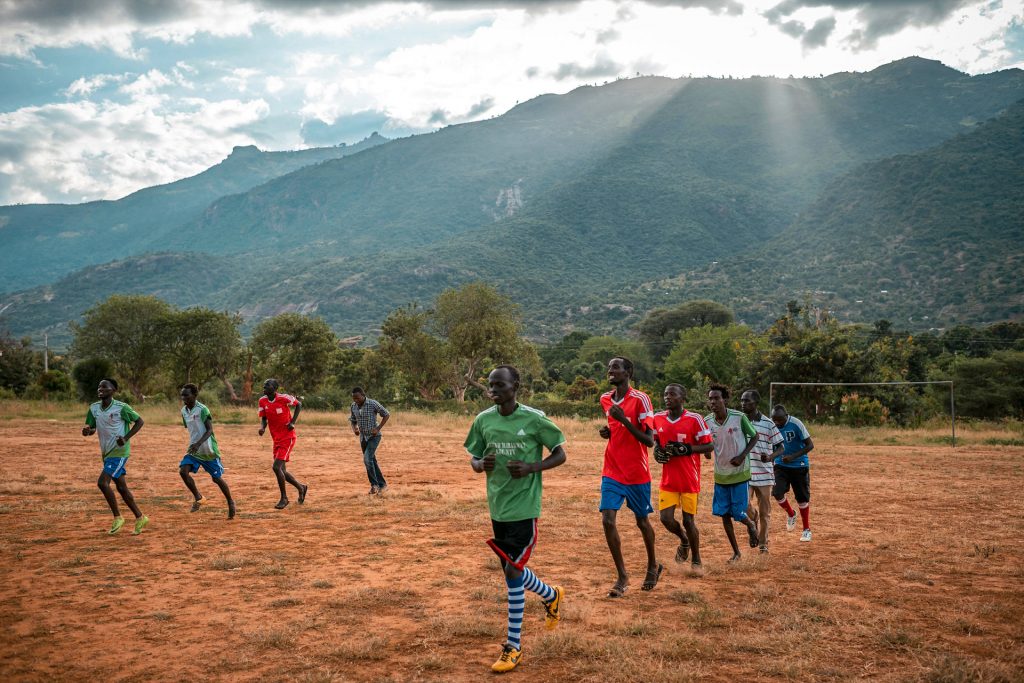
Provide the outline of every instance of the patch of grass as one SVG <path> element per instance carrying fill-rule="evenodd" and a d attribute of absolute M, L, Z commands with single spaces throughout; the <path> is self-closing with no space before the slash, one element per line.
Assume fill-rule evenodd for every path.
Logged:
<path fill-rule="evenodd" d="M 903 577 L 906 581 L 924 582 L 927 577 L 922 572 L 915 570 L 911 569 L 904 572 Z"/>
<path fill-rule="evenodd" d="M 343 643 L 328 654 L 331 658 L 347 662 L 370 661 L 382 661 L 388 657 L 388 639 L 379 637 L 373 637 L 366 639 Z"/>
<path fill-rule="evenodd" d="M 725 625 L 723 618 L 723 613 L 719 610 L 709 606 L 703 605 L 694 616 L 694 625 L 699 629 L 719 628 Z"/>
<path fill-rule="evenodd" d="M 171 621 L 172 617 L 171 613 L 159 611 L 152 614 L 151 617 L 156 621 L 162 622 Z"/>
<path fill-rule="evenodd" d="M 501 629 L 493 620 L 485 619 L 477 614 L 470 616 L 459 616 L 447 615 L 436 617 L 430 620 L 431 628 L 439 637 L 449 640 L 461 640 L 467 638 L 490 638 L 497 637 Z"/>
<path fill-rule="evenodd" d="M 982 441 L 983 445 L 1000 446 L 1004 446 L 1019 447 L 1024 446 L 1024 439 L 1012 438 L 987 438 Z"/>
<path fill-rule="evenodd" d="M 291 627 L 269 627 L 259 629 L 245 634 L 245 639 L 260 649 L 279 649 L 283 650 L 293 648 L 295 641 L 295 636 Z"/>
<path fill-rule="evenodd" d="M 648 618 L 642 616 L 634 619 L 624 624 L 620 624 L 612 626 L 611 630 L 613 634 L 629 637 L 644 637 L 651 636 L 657 633 L 659 629 L 657 624 Z"/>
<path fill-rule="evenodd" d="M 302 599 L 294 598 L 289 597 L 275 600 L 270 603 L 271 608 L 284 608 L 297 606 L 302 604 Z"/>
<path fill-rule="evenodd" d="M 222 571 L 228 571 L 237 570 L 253 564 L 253 560 L 246 555 L 234 552 L 221 553 L 211 558 L 208 563 L 211 569 Z"/>
<path fill-rule="evenodd" d="M 689 591 L 677 590 L 672 592 L 668 596 L 669 600 L 683 604 L 705 604 L 705 599 L 700 593 L 693 591 Z"/>
<path fill-rule="evenodd" d="M 334 587 L 334 584 L 328 580 L 324 579 L 317 579 L 312 582 L 311 585 L 313 588 L 322 589 L 329 589 Z"/>
<path fill-rule="evenodd" d="M 427 488 L 420 491 L 419 497 L 425 500 L 440 500 L 443 496 L 442 492 L 432 488 Z"/>
<path fill-rule="evenodd" d="M 896 626 L 885 626 L 877 632 L 877 639 L 882 646 L 895 650 L 906 650 L 913 649 L 920 645 L 920 640 L 916 635 L 904 628 Z"/>
<path fill-rule="evenodd" d="M 69 568 L 84 567 L 93 564 L 81 555 L 77 555 L 71 557 L 55 560 L 52 564 L 53 567 L 60 568 Z"/>
<path fill-rule="evenodd" d="M 823 609 L 829 607 L 830 603 L 828 599 L 818 594 L 807 594 L 799 597 L 799 602 L 802 606 L 813 609 Z"/>
<path fill-rule="evenodd" d="M 34 539 L 29 541 L 34 544 L 48 544 L 59 543 L 64 539 L 57 537 L 49 537 L 45 538 Z"/>
<path fill-rule="evenodd" d="M 968 636 L 980 634 L 982 629 L 975 623 L 962 617 L 954 620 L 953 625 L 956 630 Z"/>
<path fill-rule="evenodd" d="M 973 550 L 971 553 L 972 556 L 987 559 L 992 555 L 993 555 L 997 552 L 998 548 L 997 546 L 990 544 L 978 545 L 980 544 L 974 544 Z"/>
<path fill-rule="evenodd" d="M 262 576 L 282 576 L 287 574 L 287 570 L 282 564 L 276 563 L 265 565 L 259 568 L 258 574 Z"/>

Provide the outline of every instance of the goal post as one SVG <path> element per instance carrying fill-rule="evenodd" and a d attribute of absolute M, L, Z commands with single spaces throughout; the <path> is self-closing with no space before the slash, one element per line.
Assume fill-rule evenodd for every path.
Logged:
<path fill-rule="evenodd" d="M 954 382 L 950 380 L 936 380 L 934 381 L 899 381 L 877 382 L 770 382 L 769 406 L 774 407 L 774 392 L 776 386 L 848 386 L 853 387 L 884 386 L 915 385 L 948 385 L 950 394 L 951 444 L 954 449 L 956 444 Z"/>

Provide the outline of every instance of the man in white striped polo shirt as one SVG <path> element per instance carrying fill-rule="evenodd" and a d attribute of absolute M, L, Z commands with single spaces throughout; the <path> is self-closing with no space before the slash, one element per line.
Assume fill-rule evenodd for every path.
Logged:
<path fill-rule="evenodd" d="M 772 501 L 771 496 L 772 489 L 775 482 L 773 464 L 774 458 L 782 454 L 784 441 L 777 427 L 771 419 L 759 412 L 760 394 L 753 389 L 742 392 L 740 406 L 757 433 L 758 440 L 749 456 L 751 473 L 750 487 L 750 498 L 746 515 L 758 526 L 758 541 L 761 553 L 768 553 L 768 531 Z"/>

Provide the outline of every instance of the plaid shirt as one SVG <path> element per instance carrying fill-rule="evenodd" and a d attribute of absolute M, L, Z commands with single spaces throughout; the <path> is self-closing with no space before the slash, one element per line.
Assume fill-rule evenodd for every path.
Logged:
<path fill-rule="evenodd" d="M 367 397 L 361 407 L 354 402 L 350 406 L 350 423 L 358 425 L 361 438 L 369 440 L 371 432 L 377 427 L 377 415 L 387 418 L 390 414 L 381 404 L 373 399 Z"/>

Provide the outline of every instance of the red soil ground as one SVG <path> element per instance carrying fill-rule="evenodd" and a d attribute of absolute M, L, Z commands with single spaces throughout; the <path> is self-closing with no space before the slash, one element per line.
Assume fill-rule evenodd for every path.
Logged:
<path fill-rule="evenodd" d="M 252 424 L 216 426 L 240 516 L 229 522 L 218 490 L 202 472 L 195 479 L 214 503 L 193 515 L 176 467 L 187 438 L 182 428 L 148 424 L 134 441 L 128 481 L 152 523 L 141 536 L 131 536 L 131 521 L 118 536 L 107 536 L 111 516 L 95 484 L 100 469 L 96 438 L 84 439 L 73 422 L 7 420 L 0 424 L 0 436 L 7 445 L 0 488 L 0 681 L 62 680 L 476 681 L 488 678 L 504 635 L 504 585 L 495 559 L 484 543 L 490 532 L 482 477 L 472 473 L 461 445 L 468 419 L 404 424 L 400 416 L 390 424 L 378 456 L 391 488 L 387 496 L 371 498 L 355 440 L 345 428 L 301 424 L 291 472 L 311 486 L 307 504 L 277 511 L 269 443 Z M 813 543 L 799 543 L 776 512 L 769 557 L 745 549 L 743 562 L 733 567 L 721 525 L 710 514 L 709 465 L 698 517 L 708 575 L 696 580 L 672 562 L 675 539 L 658 528 L 658 549 L 669 570 L 655 592 L 640 592 L 644 562 L 642 540 L 626 515 L 621 526 L 633 586 L 622 600 L 604 597 L 615 576 L 596 509 L 602 447 L 595 425 L 577 422 L 568 432 L 569 463 L 545 476 L 544 517 L 532 567 L 543 579 L 564 585 L 567 595 L 563 624 L 551 634 L 543 630 L 543 608 L 528 594 L 523 663 L 510 677 L 519 680 L 605 681 L 872 680 L 1024 680 L 1024 522 L 1024 448 L 874 446 L 821 440 L 813 457 Z"/>

